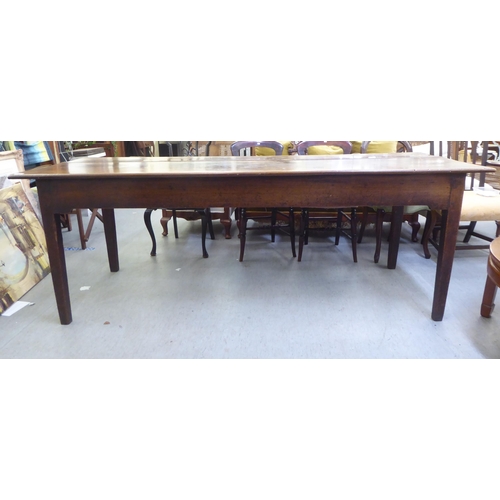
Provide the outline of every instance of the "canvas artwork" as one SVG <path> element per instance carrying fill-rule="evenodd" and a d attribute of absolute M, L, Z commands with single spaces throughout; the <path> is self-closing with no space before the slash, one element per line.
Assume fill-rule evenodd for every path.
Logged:
<path fill-rule="evenodd" d="M 0 189 L 0 314 L 18 300 L 50 272 L 44 232 L 40 222 L 20 183 Z"/>

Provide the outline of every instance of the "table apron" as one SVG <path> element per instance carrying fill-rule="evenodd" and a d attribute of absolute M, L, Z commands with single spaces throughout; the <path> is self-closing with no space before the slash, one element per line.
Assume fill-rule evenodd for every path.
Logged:
<path fill-rule="evenodd" d="M 41 209 L 55 213 L 64 213 L 75 208 L 167 208 L 171 207 L 182 208 L 225 206 L 229 207 L 250 206 L 337 207 L 392 205 L 427 205 L 437 209 L 450 209 L 452 189 L 463 189 L 465 173 L 443 174 L 400 174 L 314 175 L 182 176 L 138 177 L 78 178 L 37 179 Z"/>

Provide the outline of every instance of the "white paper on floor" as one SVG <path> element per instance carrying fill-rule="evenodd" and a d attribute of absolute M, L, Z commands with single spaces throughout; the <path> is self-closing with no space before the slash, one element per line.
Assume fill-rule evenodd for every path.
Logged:
<path fill-rule="evenodd" d="M 31 302 L 21 301 L 17 301 L 11 306 L 7 309 L 0 315 L 5 316 L 10 316 L 17 312 L 26 306 L 30 305 L 34 305 L 35 304 Z"/>

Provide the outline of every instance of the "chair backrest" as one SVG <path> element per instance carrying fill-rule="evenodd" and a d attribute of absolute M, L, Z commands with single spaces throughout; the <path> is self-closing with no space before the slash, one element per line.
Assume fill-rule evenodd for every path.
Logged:
<path fill-rule="evenodd" d="M 498 164 L 491 162 L 497 158 L 498 154 L 496 141 L 446 141 L 447 145 L 446 156 L 451 159 L 458 160 L 473 164 L 480 164 L 483 166 L 498 166 Z M 478 174 L 469 173 L 470 181 L 466 186 L 466 189 L 473 189 L 474 185 L 484 186 L 486 180 L 486 172 Z M 430 154 L 435 155 L 436 151 L 438 156 L 444 156 L 443 145 L 443 141 L 430 141 Z"/>
<path fill-rule="evenodd" d="M 413 150 L 412 146 L 409 141 L 398 141 L 397 148 L 397 152 L 413 152 Z"/>
<path fill-rule="evenodd" d="M 498 167 L 497 159 L 498 157 L 498 146 L 495 141 L 470 141 L 470 150 L 469 149 L 469 141 L 464 141 L 464 148 L 463 161 L 467 162 L 469 157 L 468 152 L 470 151 L 470 162 L 475 164 L 479 163 L 483 166 L 489 166 Z M 492 175 L 484 172 L 479 174 L 471 174 L 471 190 L 474 186 L 475 176 L 478 176 L 479 182 L 479 186 L 483 186 L 487 180 L 497 185 L 498 183 L 496 172 Z M 496 163 L 492 163 L 493 160 Z M 492 177 L 489 179 L 486 177 Z"/>
<path fill-rule="evenodd" d="M 438 156 L 444 156 L 445 152 L 443 148 L 445 142 L 446 144 L 446 154 L 447 158 L 458 160 L 458 150 L 462 147 L 463 141 L 429 141 L 430 147 L 430 155 L 436 155 L 436 151 Z"/>
<path fill-rule="evenodd" d="M 260 147 L 265 147 L 274 150 L 276 155 L 282 155 L 283 149 L 283 145 L 277 141 L 237 141 L 230 145 L 231 153 L 234 156 L 239 156 L 242 149 Z"/>
<path fill-rule="evenodd" d="M 172 143 L 168 142 L 167 142 L 162 143 L 167 147 L 168 151 L 168 156 L 171 157 L 173 156 L 173 148 Z"/>
<path fill-rule="evenodd" d="M 409 141 L 397 141 L 397 152 L 412 152 L 413 150 L 411 145 Z M 369 145 L 371 141 L 363 141 L 361 146 L 360 153 L 366 153 Z"/>
<path fill-rule="evenodd" d="M 456 160 L 462 160 L 469 163 L 469 158 L 475 163 L 477 163 L 477 159 L 480 154 L 479 147 L 480 141 L 429 141 L 430 147 L 430 155 L 446 156 L 448 158 Z M 444 145 L 446 145 L 446 149 L 444 149 Z"/>
<path fill-rule="evenodd" d="M 352 150 L 352 144 L 348 141 L 301 141 L 297 147 L 297 153 L 300 155 L 308 155 L 307 151 L 309 147 L 314 146 L 334 146 L 342 149 L 344 154 L 350 154 Z"/>
<path fill-rule="evenodd" d="M 59 157 L 59 162 L 68 162 L 72 160 L 73 158 L 73 150 L 71 141 L 57 141 L 57 146 Z"/>

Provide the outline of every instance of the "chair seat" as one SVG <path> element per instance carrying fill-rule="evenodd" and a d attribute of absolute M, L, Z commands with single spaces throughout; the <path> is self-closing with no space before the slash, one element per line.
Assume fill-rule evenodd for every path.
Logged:
<path fill-rule="evenodd" d="M 483 196 L 474 191 L 464 191 L 460 221 L 487 221 L 500 220 L 500 195 L 494 196 Z"/>
<path fill-rule="evenodd" d="M 494 196 L 483 196 L 474 191 L 465 191 L 463 198 L 461 216 L 461 221 L 491 221 L 500 219 L 500 195 Z"/>
<path fill-rule="evenodd" d="M 486 175 L 477 176 L 471 171 L 465 178 L 465 188 L 461 205 L 460 222 L 459 229 L 465 229 L 466 232 L 461 244 L 455 246 L 455 250 L 486 249 L 490 247 L 488 243 L 469 243 L 472 237 L 489 242 L 493 241 L 490 235 L 475 230 L 478 221 L 489 222 L 496 222 L 496 237 L 500 237 L 500 201 L 499 190 L 494 190 L 491 184 L 484 183 Z M 490 141 L 447 141 L 448 157 L 460 158 L 467 161 L 471 158 L 481 157 L 481 165 L 487 166 Z M 442 223 L 440 210 L 431 210 L 428 214 L 422 238 L 422 244 L 425 258 L 429 259 L 431 255 L 428 248 L 429 242 L 434 248 L 439 249 L 439 236 Z M 479 193 L 480 184 L 485 191 L 491 190 L 489 197 L 487 192 Z M 439 156 L 443 155 L 442 143 L 439 142 Z M 434 142 L 431 142 L 431 154 L 434 154 Z M 477 151 L 480 145 L 483 151 Z M 474 190 L 469 189 L 473 186 Z"/>

